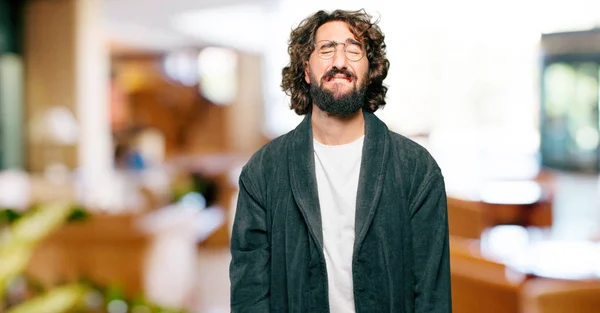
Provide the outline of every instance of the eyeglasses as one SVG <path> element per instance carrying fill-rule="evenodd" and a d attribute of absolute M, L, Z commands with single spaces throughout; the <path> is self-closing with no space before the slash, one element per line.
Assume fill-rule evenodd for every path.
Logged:
<path fill-rule="evenodd" d="M 335 55 L 338 45 L 344 45 L 344 54 L 347 59 L 354 62 L 360 61 L 365 55 L 364 49 L 361 44 L 353 40 L 349 39 L 345 42 L 338 42 L 331 40 L 322 40 L 316 43 L 316 50 L 319 57 L 324 60 L 329 60 Z"/>

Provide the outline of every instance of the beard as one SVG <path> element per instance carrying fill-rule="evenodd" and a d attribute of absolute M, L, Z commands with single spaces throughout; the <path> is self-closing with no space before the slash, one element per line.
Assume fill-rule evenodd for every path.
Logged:
<path fill-rule="evenodd" d="M 319 109 L 330 114 L 332 116 L 344 119 L 351 117 L 362 108 L 366 100 L 366 87 L 364 83 L 360 86 L 356 85 L 358 81 L 353 73 L 343 70 L 333 69 L 326 73 L 320 81 L 315 78 L 311 72 L 310 75 L 310 93 L 313 103 L 315 103 Z M 340 92 L 328 90 L 323 86 L 325 81 L 330 80 L 335 74 L 343 74 L 352 79 L 353 83 L 353 88 L 344 94 L 340 94 Z"/>

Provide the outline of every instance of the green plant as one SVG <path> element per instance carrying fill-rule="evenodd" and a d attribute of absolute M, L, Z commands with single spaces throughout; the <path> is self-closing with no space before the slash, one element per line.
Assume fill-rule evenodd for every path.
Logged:
<path fill-rule="evenodd" d="M 26 267 L 36 245 L 51 232 L 65 223 L 73 210 L 69 205 L 61 204 L 53 204 L 43 206 L 20 215 L 12 214 L 9 225 L 0 230 L 0 257 L 3 261 L 0 265 L 0 304 L 0 309 L 5 309 L 4 296 L 10 280 L 22 274 Z M 86 289 L 85 285 L 77 284 L 67 284 L 44 293 L 8 309 L 7 313 L 41 312 L 54 313 L 67 312 L 79 303 Z"/>

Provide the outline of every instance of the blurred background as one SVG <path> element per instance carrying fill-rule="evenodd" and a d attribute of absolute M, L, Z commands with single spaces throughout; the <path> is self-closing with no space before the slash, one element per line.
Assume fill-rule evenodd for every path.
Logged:
<path fill-rule="evenodd" d="M 296 127 L 301 118 L 288 108 L 289 100 L 280 89 L 281 69 L 288 63 L 287 42 L 290 32 L 302 19 L 320 9 L 364 9 L 378 19 L 385 35 L 391 68 L 385 83 L 389 86 L 387 106 L 376 113 L 393 130 L 415 140 L 429 150 L 441 166 L 447 185 L 451 249 L 453 306 L 456 313 L 575 313 L 600 312 L 600 111 L 600 4 L 597 0 L 411 1 L 382 1 L 201 0 L 0 0 L 0 312 L 107 312 L 111 313 L 184 312 L 229 312 L 229 239 L 240 168 L 260 146 Z"/>

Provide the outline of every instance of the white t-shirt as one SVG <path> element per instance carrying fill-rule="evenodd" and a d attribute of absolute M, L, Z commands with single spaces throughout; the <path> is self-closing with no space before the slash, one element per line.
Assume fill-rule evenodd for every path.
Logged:
<path fill-rule="evenodd" d="M 364 136 L 362 137 L 351 143 L 342 145 L 330 146 L 322 144 L 314 140 L 314 146 L 315 166 L 319 200 L 321 210 L 324 250 L 328 277 L 330 313 L 355 313 L 352 274 L 352 266 L 353 248 L 355 237 L 355 216 L 357 192 Z"/>

